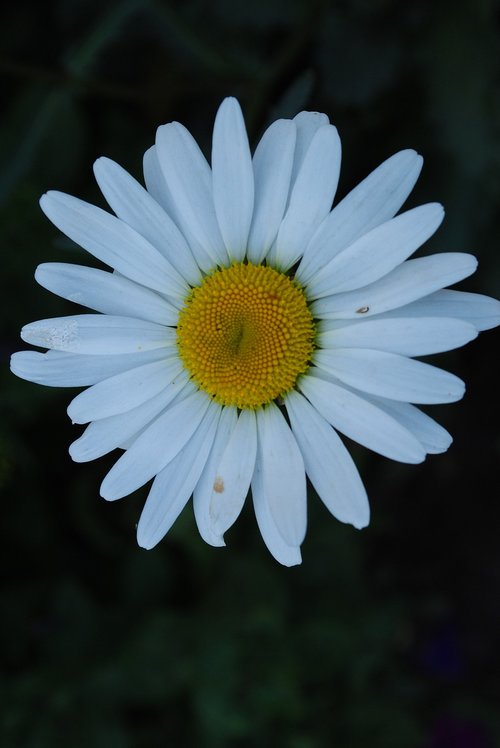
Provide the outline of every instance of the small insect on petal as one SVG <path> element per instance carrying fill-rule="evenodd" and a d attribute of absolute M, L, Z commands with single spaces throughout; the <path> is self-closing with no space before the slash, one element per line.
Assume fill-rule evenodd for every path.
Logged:
<path fill-rule="evenodd" d="M 224 482 L 224 481 L 221 476 L 216 476 L 213 486 L 213 490 L 217 493 L 223 493 L 225 489 Z"/>

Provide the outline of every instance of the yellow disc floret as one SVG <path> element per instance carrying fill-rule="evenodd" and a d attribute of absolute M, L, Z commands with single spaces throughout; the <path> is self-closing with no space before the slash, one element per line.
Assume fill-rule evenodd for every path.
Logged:
<path fill-rule="evenodd" d="M 284 394 L 293 387 L 299 375 L 307 370 L 312 355 L 315 331 L 313 318 L 308 308 L 306 298 L 300 286 L 285 275 L 268 266 L 238 263 L 227 268 L 216 270 L 205 278 L 200 286 L 192 289 L 179 315 L 177 341 L 180 357 L 195 383 L 221 404 L 237 406 L 242 409 L 255 409 Z"/>

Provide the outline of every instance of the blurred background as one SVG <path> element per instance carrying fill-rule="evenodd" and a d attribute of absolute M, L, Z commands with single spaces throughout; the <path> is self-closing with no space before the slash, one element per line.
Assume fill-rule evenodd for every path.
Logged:
<path fill-rule="evenodd" d="M 152 144 L 157 125 L 175 119 L 187 125 L 208 155 L 214 112 L 228 93 L 240 98 L 253 145 L 268 122 L 306 108 L 326 112 L 338 128 L 344 145 L 340 197 L 394 151 L 412 146 L 425 156 L 424 171 L 407 207 L 436 199 L 446 206 L 447 220 L 425 251 L 467 251 L 479 256 L 480 271 L 460 287 L 497 296 L 500 292 L 500 3 L 496 0 L 398 2 L 394 0 L 252 0 L 127 1 L 89 0 L 18 0 L 2 10 L 0 66 L 3 112 L 0 122 L 0 224 L 2 261 L 0 475 L 4 512 L 2 626 L 4 686 L 1 701 L 0 743 L 7 748 L 147 748 L 159 746 L 214 748 L 492 748 L 500 744 L 500 621 L 498 332 L 485 333 L 464 350 L 432 359 L 467 380 L 465 401 L 431 411 L 456 439 L 448 453 L 415 467 L 396 464 L 351 445 L 372 502 L 373 522 L 362 533 L 336 522 L 311 490 L 308 531 L 301 568 L 281 568 L 264 549 L 250 506 L 227 536 L 228 548 L 214 550 L 199 539 L 189 505 L 161 545 L 149 552 L 136 547 L 135 528 L 146 493 L 110 505 L 97 496 L 100 482 L 115 457 L 73 465 L 66 450 L 82 428 L 71 426 L 64 410 L 75 392 L 40 387 L 14 378 L 7 369 L 10 352 L 25 348 L 18 335 L 22 323 L 77 311 L 35 285 L 32 272 L 41 261 L 90 261 L 44 219 L 37 202 L 46 189 L 59 189 L 104 206 L 92 177 L 92 161 L 107 154 L 140 178 L 143 152 Z"/>

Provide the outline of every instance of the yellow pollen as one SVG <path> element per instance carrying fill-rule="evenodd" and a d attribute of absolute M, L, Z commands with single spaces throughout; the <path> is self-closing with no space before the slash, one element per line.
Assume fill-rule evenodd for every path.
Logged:
<path fill-rule="evenodd" d="M 191 290 L 180 313 L 177 331 L 177 343 L 180 356 L 195 383 L 221 404 L 236 406 L 241 409 L 256 409 L 282 395 L 294 387 L 297 377 L 308 369 L 314 345 L 315 327 L 304 293 L 298 284 L 285 275 L 268 266 L 237 263 L 228 268 L 217 270 L 205 278 L 200 286 Z"/>

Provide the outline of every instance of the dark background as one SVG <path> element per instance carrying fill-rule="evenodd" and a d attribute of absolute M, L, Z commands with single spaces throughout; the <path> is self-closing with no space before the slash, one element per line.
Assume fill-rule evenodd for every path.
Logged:
<path fill-rule="evenodd" d="M 498 333 L 487 333 L 463 350 L 432 359 L 465 379 L 469 389 L 463 402 L 431 411 L 456 438 L 449 452 L 418 466 L 403 466 L 352 446 L 371 499 L 373 523 L 362 533 L 338 523 L 312 494 L 302 567 L 281 568 L 264 549 L 250 506 L 227 536 L 228 548 L 215 550 L 200 541 L 189 505 L 161 545 L 149 553 L 136 546 L 135 529 L 145 492 L 110 505 L 98 497 L 99 483 L 115 457 L 84 465 L 71 464 L 66 447 L 79 434 L 64 412 L 72 392 L 45 388 L 15 379 L 8 371 L 8 354 L 24 347 L 17 334 L 22 323 L 73 312 L 72 306 L 37 287 L 32 276 L 38 262 L 53 260 L 88 262 L 40 213 L 38 197 L 53 187 L 103 205 L 90 171 L 94 158 L 108 154 L 140 178 L 142 156 L 159 124 L 176 118 L 188 126 L 208 154 L 215 109 L 226 94 L 236 95 L 242 103 L 253 145 L 267 122 L 305 108 L 327 112 L 340 131 L 344 157 L 339 196 L 345 193 L 385 158 L 402 147 L 414 147 L 425 156 L 424 172 L 407 206 L 438 199 L 446 206 L 447 219 L 428 249 L 472 252 L 480 258 L 480 270 L 463 288 L 494 295 L 500 293 L 500 2 L 492 0 L 430 2 L 285 0 L 191 0 L 187 2 L 20 1 L 11 3 L 0 24 L 0 66 L 3 112 L 0 122 L 0 208 L 2 283 L 0 482 L 3 491 L 2 646 L 5 661 L 0 743 L 7 748 L 148 748 L 156 746 L 262 748 L 489 748 L 500 744 L 500 623 Z"/>

